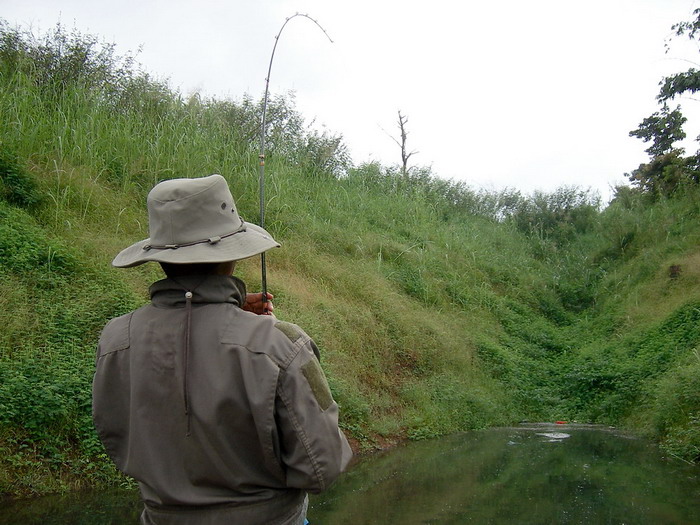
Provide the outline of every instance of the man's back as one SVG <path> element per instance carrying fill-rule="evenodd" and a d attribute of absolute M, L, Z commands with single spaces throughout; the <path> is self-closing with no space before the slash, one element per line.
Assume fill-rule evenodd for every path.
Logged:
<path fill-rule="evenodd" d="M 246 291 L 241 281 L 227 276 L 193 276 L 160 281 L 151 288 L 152 304 L 110 322 L 104 330 L 98 351 L 93 402 L 96 428 L 118 468 L 139 481 L 144 501 L 151 508 L 164 510 L 185 506 L 192 509 L 225 507 L 227 512 L 244 512 L 251 523 L 275 523 L 302 503 L 306 490 L 316 492 L 325 489 L 339 474 L 351 456 L 346 440 L 337 427 L 337 409 L 314 354 L 315 344 L 297 327 L 268 316 L 256 316 L 240 309 Z M 189 290 L 192 294 L 189 305 L 185 295 Z"/>

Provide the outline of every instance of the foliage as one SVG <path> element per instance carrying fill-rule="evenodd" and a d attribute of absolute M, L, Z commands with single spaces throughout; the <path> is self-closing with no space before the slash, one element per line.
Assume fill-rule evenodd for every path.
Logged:
<path fill-rule="evenodd" d="M 668 106 L 668 101 L 687 94 L 693 94 L 700 90 L 700 72 L 693 68 L 689 70 L 662 78 L 657 99 L 662 106 L 661 110 L 644 119 L 636 130 L 632 130 L 629 134 L 651 144 L 645 151 L 651 156 L 650 164 L 643 164 L 628 176 L 631 182 L 644 191 L 654 195 L 670 195 L 684 184 L 697 184 L 700 180 L 698 161 L 700 150 L 693 156 L 686 159 L 682 157 L 684 150 L 673 145 L 687 136 L 682 127 L 688 119 L 682 115 L 680 104 L 671 111 Z M 700 9 L 695 9 L 691 20 L 677 23 L 672 26 L 676 36 L 686 35 L 691 41 L 696 39 L 698 27 L 700 27 Z"/>
<path fill-rule="evenodd" d="M 630 131 L 629 135 L 639 138 L 645 142 L 652 142 L 652 145 L 648 147 L 645 151 L 653 158 L 669 154 L 674 154 L 677 156 L 683 154 L 683 150 L 674 148 L 674 143 L 682 140 L 687 136 L 681 127 L 687 122 L 687 118 L 683 116 L 678 105 L 672 112 L 668 108 L 665 104 L 660 112 L 656 112 L 644 119 L 637 130 Z"/>
<path fill-rule="evenodd" d="M 654 430 L 664 436 L 662 444 L 666 450 L 675 455 L 696 462 L 700 459 L 700 356 L 697 347 L 680 361 L 678 365 L 668 370 L 657 384 L 658 394 L 653 419 Z"/>
<path fill-rule="evenodd" d="M 664 78 L 661 84 L 660 92 L 657 98 L 660 102 L 665 103 L 669 100 L 671 100 L 678 96 L 685 94 L 693 94 L 700 90 L 700 71 L 690 67 L 689 70 Z M 686 119 L 681 116 L 678 108 L 671 113 L 675 113 L 671 117 L 678 120 L 680 124 L 684 123 Z M 671 127 L 676 124 L 670 123 Z M 667 111 L 665 115 L 669 115 Z"/>
<path fill-rule="evenodd" d="M 686 93 L 694 93 L 700 90 L 700 73 L 695 68 L 691 68 L 684 72 L 666 77 L 662 80 L 661 84 L 660 92 L 657 98 L 660 102 L 665 103 L 669 100 Z M 679 22 L 673 25 L 671 29 L 675 32 L 675 37 L 686 36 L 690 41 L 694 41 L 700 28 L 700 9 L 695 9 L 692 14 L 693 18 L 689 20 Z M 667 43 L 667 52 L 670 49 Z"/>
<path fill-rule="evenodd" d="M 507 214 L 508 219 L 512 221 L 520 231 L 543 240 L 549 240 L 558 245 L 563 245 L 578 235 L 586 233 L 593 228 L 601 205 L 599 196 L 592 192 L 573 187 L 561 187 L 553 192 L 547 193 L 537 191 L 529 198 L 522 198 L 513 207 L 511 212 Z"/>
<path fill-rule="evenodd" d="M 670 196 L 680 189 L 697 184 L 700 180 L 700 172 L 696 166 L 697 158 L 682 158 L 679 149 L 670 152 L 656 156 L 648 163 L 642 164 L 628 175 L 629 180 L 640 189 L 653 197 Z"/>
<path fill-rule="evenodd" d="M 34 180 L 20 164 L 16 156 L 4 151 L 0 153 L 0 197 L 10 203 L 24 207 L 30 207 L 36 205 L 41 199 Z"/>
<path fill-rule="evenodd" d="M 564 377 L 568 387 L 568 396 L 579 415 L 591 420 L 613 424 L 626 418 L 637 408 L 637 403 L 649 394 L 644 390 L 655 384 L 660 375 L 668 371 L 673 363 L 684 358 L 700 341 L 698 323 L 700 311 L 694 302 L 681 308 L 662 322 L 639 333 L 630 334 L 599 348 L 590 348 L 585 358 L 576 363 Z M 664 417 L 678 417 L 679 413 L 677 409 L 667 413 Z M 656 429 L 664 434 L 667 429 L 662 426 Z M 652 396 L 657 397 L 660 393 L 653 391 Z M 675 379 L 680 378 L 676 372 Z"/>

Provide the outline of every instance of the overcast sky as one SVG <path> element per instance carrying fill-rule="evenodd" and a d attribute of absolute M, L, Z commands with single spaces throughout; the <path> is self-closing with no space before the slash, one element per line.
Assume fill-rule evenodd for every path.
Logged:
<path fill-rule="evenodd" d="M 245 93 L 262 98 L 274 38 L 288 17 L 300 11 L 319 21 L 334 43 L 310 20 L 296 16 L 284 29 L 275 55 L 270 82 L 271 93 L 296 92 L 297 106 L 307 120 L 343 136 L 356 163 L 375 159 L 386 165 L 400 164 L 400 149 L 391 137 L 398 137 L 397 111 L 407 116 L 408 144 L 414 165 L 431 166 L 436 176 L 465 181 L 474 188 L 551 191 L 566 184 L 595 189 L 607 200 L 614 185 L 627 182 L 623 175 L 647 160 L 644 143 L 627 133 L 658 108 L 655 101 L 660 77 L 690 68 L 699 51 L 679 39 L 665 55 L 664 42 L 671 34 L 671 24 L 690 18 L 699 0 L 529 0 L 446 1 L 364 0 L 340 2 L 329 0 L 58 0 L 0 0 L 0 16 L 10 23 L 43 32 L 59 22 L 116 43 L 119 52 L 142 50 L 137 58 L 147 72 L 170 81 L 171 86 L 186 95 L 196 91 L 210 97 L 240 99 Z M 686 100 L 682 108 L 690 119 L 687 131 L 692 138 L 700 133 L 700 103 Z M 695 151 L 697 144 L 688 142 L 688 151 Z"/>

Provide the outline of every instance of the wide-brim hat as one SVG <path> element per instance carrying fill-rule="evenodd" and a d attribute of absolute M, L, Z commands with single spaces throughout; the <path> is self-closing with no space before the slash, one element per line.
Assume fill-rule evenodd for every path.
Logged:
<path fill-rule="evenodd" d="M 207 177 L 188 179 L 172 179 L 157 184 L 150 192 L 147 199 L 150 238 L 138 242 L 121 251 L 111 263 L 116 267 L 131 267 L 151 261 L 177 264 L 214 263 L 245 259 L 280 246 L 265 229 L 241 219 L 226 181 L 221 175 L 215 174 Z"/>

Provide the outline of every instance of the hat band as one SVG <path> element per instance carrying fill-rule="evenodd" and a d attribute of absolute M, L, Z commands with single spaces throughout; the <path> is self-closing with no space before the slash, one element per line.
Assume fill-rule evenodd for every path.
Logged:
<path fill-rule="evenodd" d="M 245 222 L 243 220 L 241 227 L 237 230 L 223 235 L 186 243 L 175 244 L 159 245 L 147 244 L 143 246 L 143 250 L 147 251 L 151 249 L 177 249 L 183 247 L 187 247 L 199 244 L 207 243 L 212 244 L 216 244 L 223 239 L 230 237 L 238 233 L 245 232 L 246 230 Z"/>

